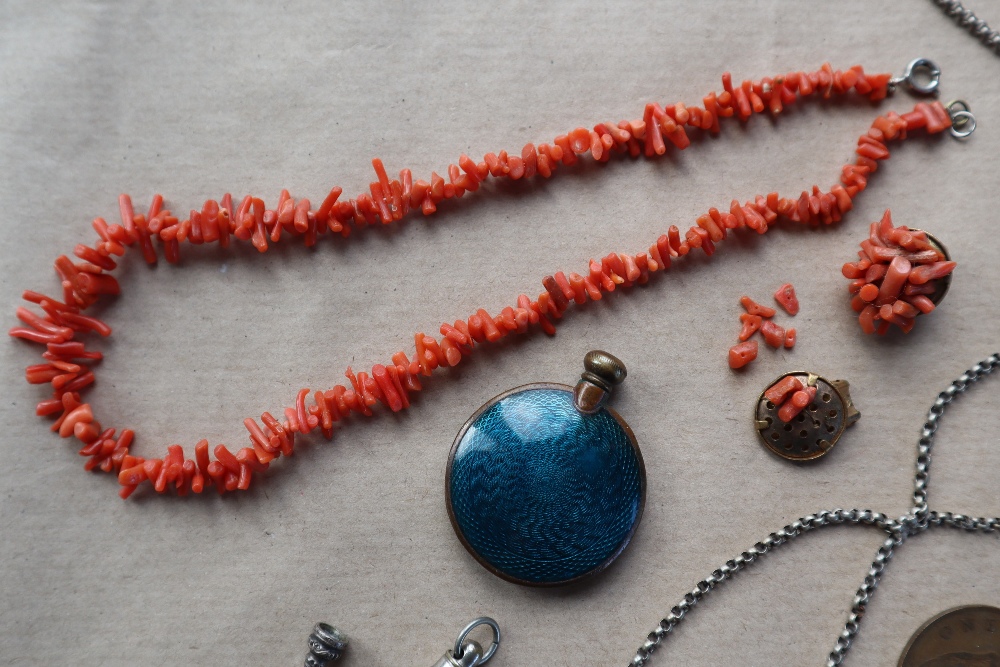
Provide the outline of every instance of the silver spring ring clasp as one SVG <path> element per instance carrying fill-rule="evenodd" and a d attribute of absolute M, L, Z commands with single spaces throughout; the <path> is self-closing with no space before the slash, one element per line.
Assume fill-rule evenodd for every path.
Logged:
<path fill-rule="evenodd" d="M 889 92 L 894 91 L 897 86 L 905 83 L 910 92 L 919 95 L 932 95 L 936 93 L 940 82 L 941 71 L 937 64 L 926 58 L 916 58 L 907 65 L 902 76 L 889 79 Z M 923 81 L 923 75 L 928 77 L 927 81 Z"/>

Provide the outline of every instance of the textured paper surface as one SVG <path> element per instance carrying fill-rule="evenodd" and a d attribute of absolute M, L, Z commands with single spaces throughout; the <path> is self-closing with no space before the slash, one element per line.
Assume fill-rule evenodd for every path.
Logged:
<path fill-rule="evenodd" d="M 238 496 L 180 499 L 143 494 L 123 503 L 110 476 L 85 473 L 72 443 L 53 436 L 32 412 L 43 391 L 23 383 L 22 368 L 38 359 L 34 346 L 8 340 L 1 348 L 4 381 L 0 532 L 0 663 L 11 665 L 300 665 L 310 629 L 320 619 L 339 625 L 354 640 L 344 666 L 433 663 L 469 619 L 485 613 L 500 621 L 505 640 L 492 665 L 624 665 L 646 634 L 698 579 L 786 522 L 824 508 L 871 508 L 897 517 L 909 508 L 915 444 L 924 415 L 938 390 L 1000 343 L 1000 252 L 996 239 L 1000 136 L 1000 61 L 927 2 L 511 3 L 8 3 L 0 6 L 0 201 L 4 215 L 0 295 L 8 325 L 22 289 L 58 290 L 50 262 L 79 242 L 92 243 L 91 217 L 117 217 L 117 194 L 128 191 L 142 210 L 157 191 L 181 214 L 227 192 L 276 198 L 282 187 L 318 202 L 334 183 L 353 196 L 372 182 L 371 157 L 424 178 L 459 158 L 548 140 L 575 127 L 639 116 L 647 100 L 698 102 L 729 68 L 737 80 L 832 64 L 896 72 L 917 55 L 935 58 L 943 69 L 942 97 L 968 99 L 980 125 L 971 141 L 916 139 L 898 148 L 842 225 L 815 231 L 788 229 L 726 242 L 710 262 L 698 256 L 648 285 L 588 305 L 566 317 L 557 336 L 509 340 L 430 380 L 410 411 L 340 427 L 334 442 L 311 439 Z M 412 344 L 412 336 L 485 307 L 495 311 L 557 269 L 580 271 L 591 256 L 644 249 L 671 224 L 686 226 L 709 207 L 775 190 L 793 197 L 810 186 L 832 184 L 877 110 L 864 102 L 802 104 L 774 121 L 761 116 L 661 158 L 563 169 L 552 180 L 491 185 L 424 218 L 306 249 L 285 246 L 262 257 L 251 249 L 186 248 L 182 265 L 149 269 L 133 256 L 119 270 L 125 295 L 97 310 L 115 329 L 91 397 L 104 424 L 137 428 L 139 454 L 161 455 L 167 443 L 244 442 L 243 417 L 291 404 L 299 387 L 326 388 Z M 642 526 L 622 559 L 592 583 L 560 590 L 525 589 L 490 576 L 459 545 L 444 510 L 443 469 L 454 433 L 485 400 L 510 387 L 533 381 L 573 382 L 591 348 L 609 349 L 628 363 L 629 377 L 613 403 L 634 429 L 646 460 L 650 488 Z M 817 665 L 825 660 L 882 536 L 877 530 L 837 527 L 797 540 L 710 595 L 653 660 L 652 665 Z M 893 664 L 911 633 L 932 614 L 962 603 L 1000 604 L 1000 539 L 937 529 L 903 546 L 871 604 L 850 662 L 858 667 Z M 931 229 L 960 262 L 948 300 L 907 337 L 863 338 L 849 308 L 840 267 L 887 206 L 898 223 Z M 823 462 L 800 467 L 773 458 L 756 442 L 749 417 L 755 396 L 770 379 L 792 368 L 848 379 L 863 418 Z M 931 485 L 931 507 L 981 516 L 1000 515 L 1000 380 L 990 379 L 948 411 L 937 441 Z M 795 350 L 762 352 L 748 373 L 734 374 L 725 366 L 744 292 L 764 302 L 786 280 L 795 283 L 802 307 Z M 994 25 L 1000 24 L 996 3 L 969 2 Z M 901 93 L 879 108 L 907 111 L 915 100 Z"/>

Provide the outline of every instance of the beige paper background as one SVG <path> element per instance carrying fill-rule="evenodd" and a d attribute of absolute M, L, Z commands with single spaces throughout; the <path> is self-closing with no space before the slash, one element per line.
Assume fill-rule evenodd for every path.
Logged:
<path fill-rule="evenodd" d="M 4 341 L 0 501 L 0 665 L 300 665 L 312 624 L 327 619 L 353 637 L 345 666 L 432 664 L 473 616 L 492 614 L 506 633 L 493 665 L 624 665 L 646 634 L 697 580 L 768 533 L 804 514 L 840 505 L 900 514 L 908 509 L 916 438 L 933 396 L 964 369 L 1000 347 L 1000 252 L 996 239 L 1000 137 L 1000 61 L 927 2 L 428 3 L 8 2 L 0 4 L 0 197 L 3 209 L 0 294 L 8 325 L 22 289 L 57 290 L 50 261 L 91 239 L 90 218 L 117 216 L 117 194 L 129 191 L 141 209 L 157 191 L 180 212 L 227 192 L 262 194 L 272 202 L 282 187 L 317 202 L 335 182 L 353 196 L 372 180 L 371 156 L 424 177 L 459 157 L 540 142 L 580 125 L 638 116 L 646 100 L 698 102 L 728 68 L 737 80 L 832 64 L 898 72 L 914 56 L 932 56 L 943 68 L 943 97 L 968 99 L 980 125 L 970 142 L 911 140 L 880 170 L 843 225 L 816 231 L 784 229 L 725 243 L 713 259 L 683 262 L 669 275 L 573 312 L 553 340 L 541 335 L 506 342 L 429 381 L 412 410 L 342 427 L 333 442 L 313 439 L 238 496 L 179 499 L 142 494 L 122 503 L 112 478 L 84 473 L 73 444 L 50 434 L 31 408 L 44 394 L 23 382 L 22 367 L 37 361 L 34 346 Z M 242 418 L 289 404 L 300 387 L 331 387 L 349 364 L 364 368 L 412 345 L 412 334 L 538 290 L 541 276 L 613 250 L 640 251 L 671 224 L 688 225 L 708 207 L 775 189 L 786 194 L 833 183 L 876 110 L 854 101 L 800 105 L 775 121 L 760 116 L 662 159 L 563 169 L 550 181 L 494 185 L 423 218 L 308 249 L 187 251 L 182 265 L 149 269 L 134 257 L 120 268 L 125 295 L 99 312 L 115 327 L 92 399 L 104 423 L 137 428 L 139 454 L 159 455 L 168 443 L 243 442 Z M 443 504 L 444 464 L 453 436 L 472 411 L 501 390 L 532 381 L 573 382 L 588 349 L 610 349 L 629 364 L 629 379 L 614 400 L 640 440 L 650 481 L 645 516 L 633 544 L 617 564 L 589 585 L 535 591 L 498 580 L 474 562 L 455 538 Z M 651 665 L 814 665 L 823 663 L 882 536 L 874 529 L 830 528 L 791 544 L 710 596 L 654 658 Z M 872 604 L 849 662 L 856 667 L 893 664 L 910 634 L 928 617 L 955 604 L 1000 603 L 1000 540 L 940 529 L 913 539 L 898 552 Z M 839 268 L 886 206 L 898 222 L 930 229 L 946 243 L 960 265 L 946 303 L 907 337 L 863 338 L 851 314 Z M 849 379 L 863 419 L 818 465 L 794 466 L 770 456 L 755 440 L 748 414 L 758 390 L 789 368 Z M 992 378 L 949 410 L 938 439 L 931 485 L 931 507 L 977 515 L 1000 515 L 1000 384 Z M 734 375 L 725 364 L 743 292 L 764 301 L 784 281 L 794 282 L 802 303 L 794 351 L 765 349 L 748 373 Z M 969 3 L 997 26 L 1000 8 L 993 0 Z M 901 93 L 879 109 L 909 110 L 915 100 Z"/>

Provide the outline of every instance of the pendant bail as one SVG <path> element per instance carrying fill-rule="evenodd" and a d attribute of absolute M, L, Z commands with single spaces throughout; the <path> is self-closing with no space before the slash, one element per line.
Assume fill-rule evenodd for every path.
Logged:
<path fill-rule="evenodd" d="M 599 411 L 607 402 L 613 387 L 623 382 L 627 375 L 627 370 L 623 362 L 616 357 L 606 352 L 598 350 L 594 350 L 587 353 L 584 359 L 585 371 L 581 374 L 581 378 L 574 390 L 574 405 L 581 412 L 585 414 L 593 414 Z"/>
<path fill-rule="evenodd" d="M 460 653 L 456 653 L 453 649 L 449 649 L 432 667 L 477 667 L 483 663 L 483 650 L 480 644 L 472 640 L 468 640 L 462 645 Z"/>
<path fill-rule="evenodd" d="M 494 619 L 487 617 L 481 617 L 473 620 L 459 633 L 453 648 L 449 650 L 435 663 L 433 667 L 477 667 L 484 664 L 490 660 L 499 646 L 500 640 L 500 627 Z M 475 629 L 483 625 L 488 626 L 492 632 L 492 641 L 490 647 L 484 651 L 482 645 L 475 641 L 468 639 L 468 635 Z"/>

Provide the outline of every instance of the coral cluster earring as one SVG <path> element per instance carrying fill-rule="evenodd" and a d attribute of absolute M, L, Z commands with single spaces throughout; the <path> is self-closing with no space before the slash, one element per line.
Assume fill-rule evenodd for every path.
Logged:
<path fill-rule="evenodd" d="M 853 295 L 851 303 L 863 332 L 884 335 L 891 325 L 896 325 L 905 333 L 909 333 L 915 325 L 916 316 L 933 312 L 943 298 L 950 284 L 951 275 L 957 264 L 949 258 L 947 252 L 937 239 L 923 231 L 901 226 L 893 226 L 890 212 L 887 208 L 880 222 L 871 224 L 869 238 L 862 241 L 858 261 L 843 264 L 842 274 L 852 281 L 847 290 Z"/>

